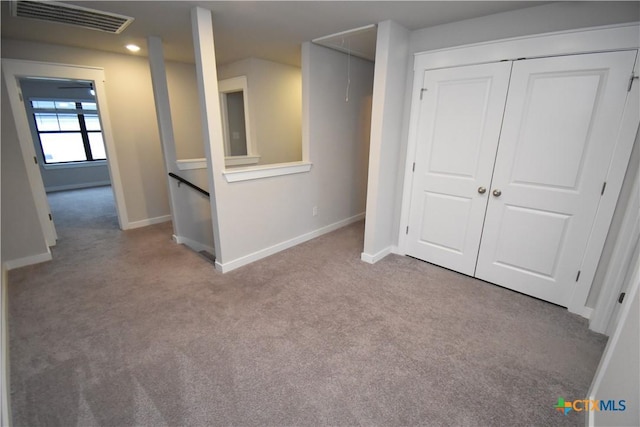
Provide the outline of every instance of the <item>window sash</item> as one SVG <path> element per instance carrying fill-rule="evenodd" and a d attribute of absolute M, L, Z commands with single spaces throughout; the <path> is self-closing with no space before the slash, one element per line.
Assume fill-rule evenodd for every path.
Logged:
<path fill-rule="evenodd" d="M 106 154 L 99 115 L 97 109 L 97 104 L 93 102 L 49 100 L 32 100 L 31 103 L 34 122 L 38 135 L 40 147 L 45 164 L 50 165 L 83 162 L 102 161 L 106 160 Z M 74 154 L 52 144 L 63 144 L 63 141 L 55 142 L 55 137 L 41 137 L 56 134 L 79 135 L 82 142 L 82 148 L 84 152 L 84 158 L 80 158 L 79 151 Z M 46 116 L 54 116 L 57 123 L 57 130 L 52 129 L 52 118 L 49 117 L 49 129 L 40 131 L 40 127 L 47 127 L 45 122 L 39 117 Z M 37 102 L 44 102 L 49 103 L 53 102 L 54 108 L 38 108 L 33 105 Z M 58 155 L 54 157 L 72 159 L 60 161 L 47 161 L 54 153 Z M 77 136 L 75 142 L 75 151 L 79 149 Z M 70 117 L 74 117 L 77 127 L 72 124 Z M 74 104 L 76 108 L 67 108 L 68 104 Z M 61 117 L 67 119 L 65 124 L 65 120 L 61 120 Z M 69 142 L 73 142 L 73 138 L 70 138 Z M 89 109 L 83 109 L 86 105 Z M 42 141 L 47 139 L 50 141 Z"/>

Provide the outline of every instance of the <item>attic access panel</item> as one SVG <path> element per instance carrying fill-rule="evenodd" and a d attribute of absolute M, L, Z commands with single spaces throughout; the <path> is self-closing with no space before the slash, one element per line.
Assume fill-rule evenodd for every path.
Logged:
<path fill-rule="evenodd" d="M 372 24 L 367 26 L 341 32 L 318 38 L 312 40 L 313 43 L 367 60 L 371 61 L 375 61 L 375 57 L 377 36 L 377 25 Z"/>

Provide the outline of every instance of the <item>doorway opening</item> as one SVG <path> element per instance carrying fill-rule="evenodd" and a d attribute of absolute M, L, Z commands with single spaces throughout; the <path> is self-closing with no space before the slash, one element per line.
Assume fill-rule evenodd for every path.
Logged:
<path fill-rule="evenodd" d="M 54 246 L 58 237 L 54 224 L 51 206 L 47 194 L 90 187 L 101 188 L 111 201 L 111 212 L 115 211 L 115 220 L 111 222 L 115 229 L 125 229 L 129 227 L 124 197 L 106 100 L 104 71 L 100 68 L 52 64 L 18 60 L 3 60 L 3 71 L 29 183 L 47 245 Z M 82 206 L 88 206 L 87 203 L 78 202 Z"/>
<path fill-rule="evenodd" d="M 82 80 L 29 78 L 21 78 L 19 82 L 36 156 L 55 227 L 61 232 L 60 227 L 67 229 L 71 226 L 93 227 L 94 223 L 102 227 L 109 225 L 118 230 L 118 224 L 108 167 L 100 114 L 96 100 L 93 82 Z M 63 237 L 66 233 L 57 233 Z"/>

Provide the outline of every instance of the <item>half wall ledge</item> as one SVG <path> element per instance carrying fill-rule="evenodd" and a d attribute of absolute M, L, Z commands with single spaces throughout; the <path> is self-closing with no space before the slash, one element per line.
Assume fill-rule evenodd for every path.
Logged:
<path fill-rule="evenodd" d="M 264 178 L 308 172 L 311 170 L 312 164 L 313 163 L 301 161 L 302 162 L 295 162 L 257 166 L 239 168 L 235 168 L 231 170 L 225 170 L 223 174 L 226 180 L 230 183 Z"/>

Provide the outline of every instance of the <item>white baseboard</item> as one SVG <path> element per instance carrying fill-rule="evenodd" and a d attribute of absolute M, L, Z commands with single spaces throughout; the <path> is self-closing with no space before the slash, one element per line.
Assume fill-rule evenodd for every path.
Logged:
<path fill-rule="evenodd" d="M 258 251 L 225 263 L 216 262 L 216 269 L 224 273 L 231 271 L 256 261 L 307 241 L 338 229 L 363 219 L 366 213 L 362 213 L 352 217 L 336 222 L 313 231 Z"/>
<path fill-rule="evenodd" d="M 179 244 L 184 244 L 192 249 L 197 252 L 205 251 L 211 254 L 215 254 L 215 249 L 212 247 L 183 236 L 179 236 L 173 235 L 172 237 L 175 242 Z"/>
<path fill-rule="evenodd" d="M 123 226 L 123 230 L 134 229 L 148 226 L 160 223 L 167 222 L 172 220 L 172 215 L 165 215 L 163 216 L 155 217 L 137 221 L 130 222 Z"/>
<path fill-rule="evenodd" d="M 576 307 L 572 307 L 570 306 L 566 309 L 571 313 L 576 314 L 584 318 L 589 320 L 593 314 L 594 310 L 595 309 L 585 306 L 581 306 L 576 309 Z M 600 331 L 595 331 L 598 332 Z"/>
<path fill-rule="evenodd" d="M 49 193 L 52 192 L 71 190 L 78 189 L 97 187 L 104 186 L 111 186 L 111 181 L 107 180 L 105 181 L 101 181 L 85 183 L 72 184 L 66 185 L 45 187 L 45 192 Z"/>
<path fill-rule="evenodd" d="M 585 306 L 580 314 L 583 317 L 587 319 L 590 319 L 593 313 L 593 308 L 587 307 Z"/>
<path fill-rule="evenodd" d="M 370 254 L 363 252 L 361 254 L 361 260 L 370 264 L 373 264 L 377 262 L 385 257 L 391 253 L 392 253 L 392 247 L 390 246 L 388 247 L 383 249 L 374 254 Z"/>
<path fill-rule="evenodd" d="M 47 248 L 47 252 L 16 259 L 12 260 L 5 261 L 4 264 L 7 270 L 10 270 L 31 265 L 49 261 L 52 259 L 52 256 L 49 248 Z"/>

